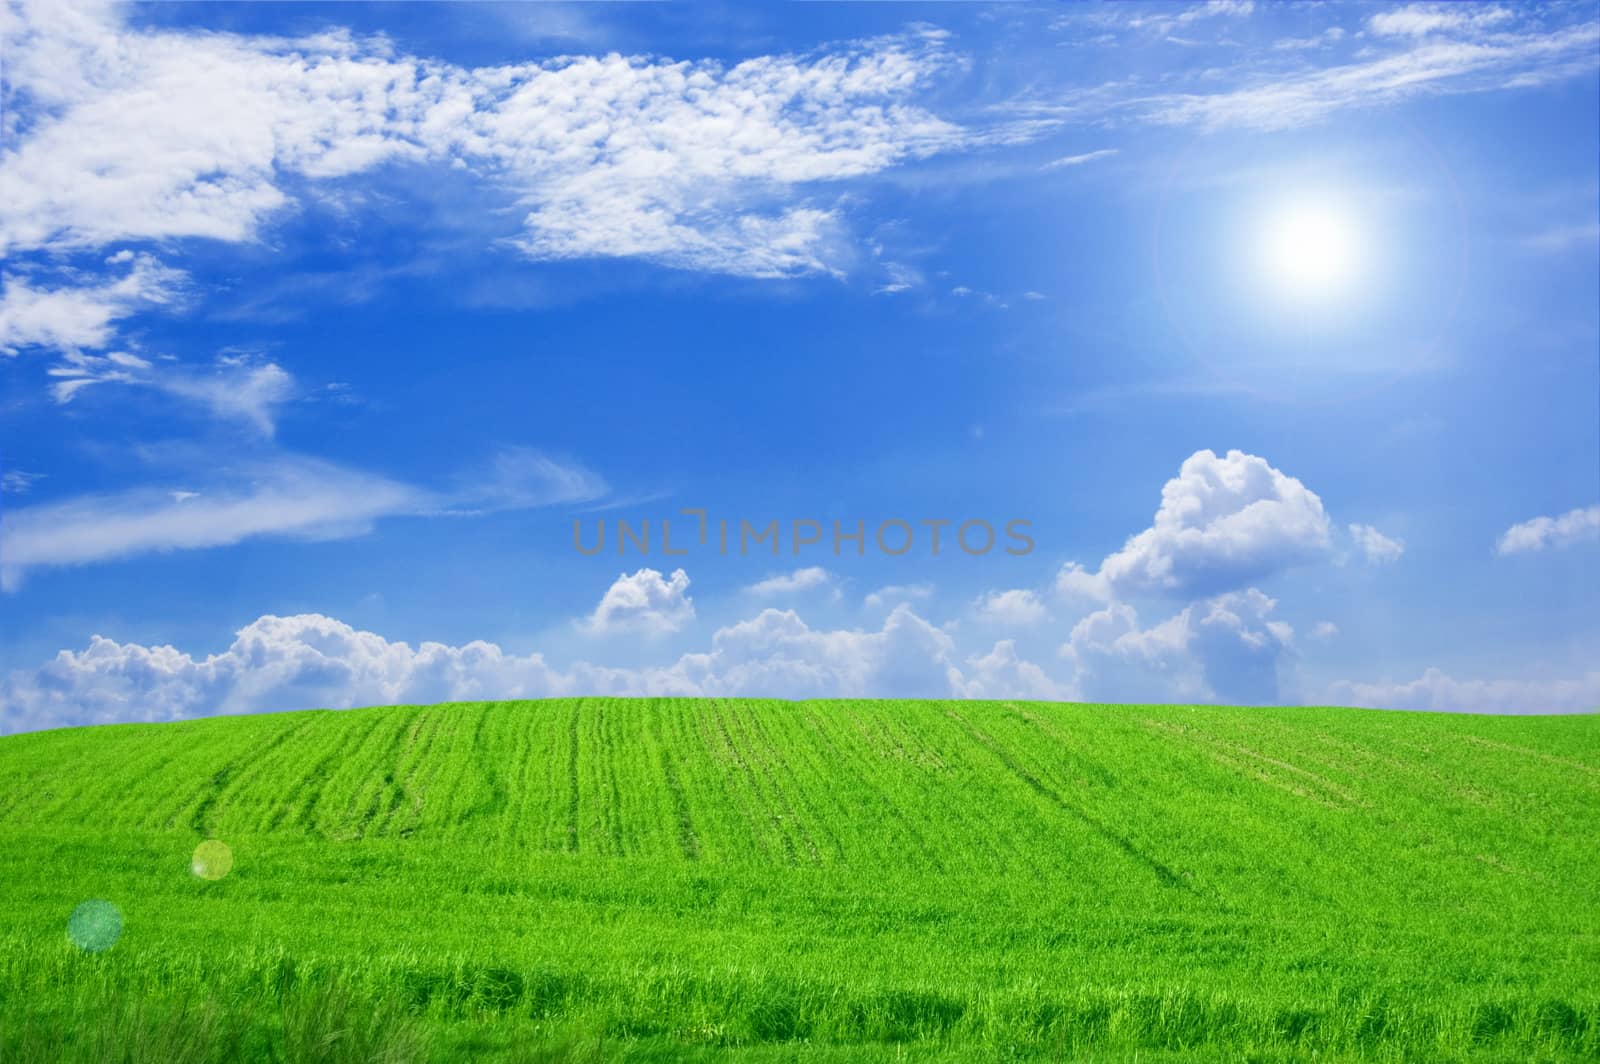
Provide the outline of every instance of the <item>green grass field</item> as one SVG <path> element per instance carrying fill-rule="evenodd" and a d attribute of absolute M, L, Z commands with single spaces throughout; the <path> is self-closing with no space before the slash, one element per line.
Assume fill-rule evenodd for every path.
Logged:
<path fill-rule="evenodd" d="M 1359 711 L 872 701 L 582 700 L 314 712 L 61 731 L 0 738 L 0 1060 L 896 1060 L 1600 1060 L 1600 717 L 1489 717 Z M 120 940 L 104 952 L 84 952 L 67 938 L 68 916 L 90 898 L 114 903 L 124 919 Z M 214 881 L 193 874 L 190 854 L 211 837 L 231 846 L 233 869 Z"/>

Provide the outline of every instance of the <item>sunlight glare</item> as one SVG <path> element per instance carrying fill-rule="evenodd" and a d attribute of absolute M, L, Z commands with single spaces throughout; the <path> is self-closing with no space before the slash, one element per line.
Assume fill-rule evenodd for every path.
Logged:
<path fill-rule="evenodd" d="M 1361 248 L 1356 226 L 1348 213 L 1331 204 L 1316 202 L 1300 202 L 1283 207 L 1269 217 L 1265 226 L 1262 246 L 1265 271 L 1274 286 L 1297 301 L 1310 300 L 1325 301 L 1348 293 L 1359 273 Z"/>

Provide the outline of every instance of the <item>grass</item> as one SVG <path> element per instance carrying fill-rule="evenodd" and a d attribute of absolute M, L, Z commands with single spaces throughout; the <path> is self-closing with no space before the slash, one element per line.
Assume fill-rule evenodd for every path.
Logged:
<path fill-rule="evenodd" d="M 661 1060 L 1552 1061 L 1600 1059 L 1600 717 L 1482 717 L 1345 710 L 864 701 L 582 700 L 314 712 L 61 731 L 0 738 L 0 1060 L 183 1061 Z M 115 903 L 123 926 L 112 948 L 86 953 L 67 938 L 68 917 L 90 898 Z M 234 863 L 220 880 L 195 875 L 194 848 L 208 838 L 227 842 Z"/>

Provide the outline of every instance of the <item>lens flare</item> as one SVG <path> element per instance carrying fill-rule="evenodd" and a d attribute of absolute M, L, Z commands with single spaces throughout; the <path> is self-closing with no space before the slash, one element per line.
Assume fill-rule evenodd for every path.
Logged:
<path fill-rule="evenodd" d="M 210 839 L 199 844 L 194 851 L 191 864 L 191 869 L 194 875 L 207 880 L 221 880 L 231 871 L 233 864 L 233 856 L 227 844 L 218 839 Z"/>

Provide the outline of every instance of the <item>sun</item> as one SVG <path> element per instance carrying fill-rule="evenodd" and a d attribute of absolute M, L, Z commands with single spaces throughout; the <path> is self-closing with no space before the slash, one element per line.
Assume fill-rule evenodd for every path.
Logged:
<path fill-rule="evenodd" d="M 1298 301 L 1322 301 L 1348 295 L 1359 278 L 1363 249 L 1358 226 L 1351 213 L 1331 201 L 1299 201 L 1282 206 L 1267 216 L 1262 227 L 1260 246 L 1263 271 L 1274 288 Z"/>

